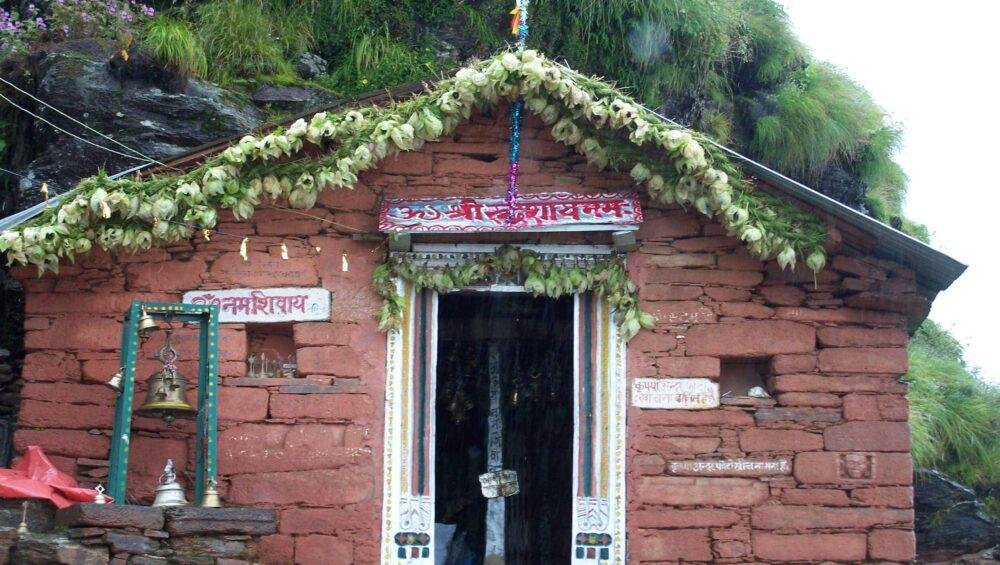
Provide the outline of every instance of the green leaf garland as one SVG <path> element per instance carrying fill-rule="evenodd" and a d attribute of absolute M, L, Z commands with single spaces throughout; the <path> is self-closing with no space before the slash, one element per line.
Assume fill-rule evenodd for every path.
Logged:
<path fill-rule="evenodd" d="M 420 288 L 444 293 L 481 283 L 516 277 L 522 280 L 525 290 L 532 295 L 553 298 L 576 293 L 591 292 L 605 299 L 614 310 L 620 338 L 627 341 L 637 334 L 641 328 L 651 329 L 655 323 L 654 316 L 640 310 L 637 285 L 628 276 L 624 255 L 615 255 L 581 266 L 562 266 L 546 260 L 535 251 L 504 245 L 491 254 L 481 254 L 473 261 L 456 265 L 436 266 L 414 261 L 407 256 L 394 255 L 374 270 L 372 278 L 374 288 L 384 301 L 377 315 L 380 330 L 385 331 L 400 325 L 405 304 L 404 297 L 398 293 L 396 279 L 402 279 Z"/>

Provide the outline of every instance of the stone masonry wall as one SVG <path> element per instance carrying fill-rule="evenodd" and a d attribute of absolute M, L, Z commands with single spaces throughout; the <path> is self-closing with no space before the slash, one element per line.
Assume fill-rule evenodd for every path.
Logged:
<path fill-rule="evenodd" d="M 791 275 L 754 259 L 713 223 L 682 209 L 647 206 L 638 250 L 629 259 L 645 308 L 658 316 L 657 330 L 640 333 L 629 345 L 629 377 L 719 377 L 722 364 L 743 359 L 761 362 L 773 401 L 728 401 L 720 409 L 697 412 L 629 409 L 628 518 L 630 561 L 906 561 L 913 557 L 911 468 L 905 387 L 897 378 L 906 371 L 906 323 L 926 312 L 929 302 L 917 294 L 913 272 L 892 263 L 835 252 L 830 266 L 815 279 L 803 269 Z M 26 291 L 25 383 L 15 448 L 40 444 L 57 465 L 89 486 L 105 480 L 114 397 L 102 384 L 117 368 L 122 314 L 132 299 L 179 301 L 184 290 L 248 286 L 323 286 L 332 292 L 333 313 L 329 322 L 296 323 L 293 328 L 301 379 L 247 379 L 245 326 L 225 323 L 220 331 L 220 489 L 226 505 L 272 507 L 278 511 L 278 533 L 263 539 L 261 553 L 266 563 L 377 562 L 380 524 L 385 342 L 371 318 L 380 303 L 369 287 L 369 276 L 384 252 L 378 241 L 351 240 L 352 228 L 374 233 L 379 198 L 396 196 L 499 195 L 504 192 L 508 127 L 504 111 L 462 125 L 453 137 L 386 161 L 354 190 L 322 194 L 314 211 L 323 221 L 261 206 L 251 222 L 220 221 L 222 234 L 136 255 L 110 255 L 99 250 L 55 276 L 17 271 Z M 522 132 L 521 190 L 587 192 L 629 189 L 628 177 L 595 171 L 557 142 L 531 117 Z M 175 429 L 138 417 L 131 447 L 129 499 L 148 502 L 167 456 L 193 476 L 193 426 L 181 421 Z M 790 459 L 792 475 L 756 478 L 668 476 L 669 460 L 739 456 Z M 194 340 L 178 331 L 183 373 L 193 375 Z M 530 236 L 517 241 L 607 242 L 607 235 L 591 234 L 579 238 Z M 283 236 L 301 237 L 308 245 L 290 244 L 291 259 L 281 260 L 278 246 Z M 243 234 L 252 237 L 248 263 L 237 252 Z M 148 358 L 137 373 L 141 381 L 158 367 Z M 143 354 L 163 342 L 154 335 Z"/>

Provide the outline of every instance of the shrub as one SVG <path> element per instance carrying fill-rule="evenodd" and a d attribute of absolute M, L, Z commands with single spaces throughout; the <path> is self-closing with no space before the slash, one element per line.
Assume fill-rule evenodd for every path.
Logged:
<path fill-rule="evenodd" d="M 320 80 L 323 84 L 345 96 L 350 96 L 382 88 L 389 88 L 428 77 L 434 74 L 436 68 L 429 50 L 420 52 L 390 38 L 386 32 L 376 34 L 365 34 L 356 38 L 346 55 L 340 59 L 336 68 L 332 69 L 329 75 Z"/>
<path fill-rule="evenodd" d="M 222 82 L 227 82 L 240 78 L 250 78 L 266 75 L 281 75 L 292 74 L 291 66 L 284 57 L 283 45 L 273 33 L 271 18 L 260 1 L 248 0 L 215 0 L 199 7 L 197 11 L 197 24 L 209 62 L 212 77 Z"/>
<path fill-rule="evenodd" d="M 961 345 L 947 332 L 928 319 L 910 341 L 910 369 L 905 379 L 909 382 L 910 420 L 913 456 L 916 466 L 938 469 L 956 480 L 973 488 L 985 499 L 987 505 L 996 511 L 1000 485 L 1000 389 L 981 380 L 964 366 Z"/>
<path fill-rule="evenodd" d="M 164 16 L 159 16 L 149 22 L 142 36 L 143 42 L 153 55 L 160 63 L 176 72 L 182 76 L 205 78 L 208 73 L 208 66 L 207 59 L 200 40 L 185 21 Z"/>

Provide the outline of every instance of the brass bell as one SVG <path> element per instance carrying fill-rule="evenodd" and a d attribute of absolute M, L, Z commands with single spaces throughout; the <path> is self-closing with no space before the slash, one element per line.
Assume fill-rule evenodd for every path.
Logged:
<path fill-rule="evenodd" d="M 148 336 L 153 331 L 159 329 L 159 326 L 153 316 L 149 314 L 144 305 L 141 308 L 141 314 L 138 320 L 137 329 L 140 336 Z"/>
<path fill-rule="evenodd" d="M 122 369 L 119 369 L 105 384 L 105 386 L 115 391 L 119 396 L 122 392 L 122 386 L 123 380 Z"/>
<path fill-rule="evenodd" d="M 188 503 L 185 497 L 183 487 L 177 482 L 172 459 L 168 459 L 164 471 L 159 480 L 159 485 L 156 489 L 156 494 L 152 506 L 176 506 L 185 505 Z"/>
<path fill-rule="evenodd" d="M 202 507 L 211 508 L 217 508 L 221 507 L 221 501 L 216 486 L 216 481 L 213 477 L 208 480 L 207 487 L 203 495 L 201 505 Z"/>
<path fill-rule="evenodd" d="M 186 401 L 186 388 L 187 380 L 177 372 L 175 364 L 179 354 L 173 348 L 170 341 L 172 330 L 167 330 L 164 347 L 157 352 L 157 357 L 163 364 L 163 369 L 152 374 L 147 380 L 148 391 L 145 401 L 136 411 L 137 415 L 162 418 L 169 426 L 177 417 L 186 418 L 192 418 L 198 411 Z"/>

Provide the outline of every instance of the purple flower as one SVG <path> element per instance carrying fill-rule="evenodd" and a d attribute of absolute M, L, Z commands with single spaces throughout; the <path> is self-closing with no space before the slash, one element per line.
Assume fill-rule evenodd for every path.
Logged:
<path fill-rule="evenodd" d="M 111 5 L 110 4 L 107 8 L 107 13 L 110 15 L 115 15 L 116 11 L 115 7 Z"/>
<path fill-rule="evenodd" d="M 82 13 L 81 11 L 81 19 L 85 22 L 89 21 L 89 15 L 87 11 L 83 11 Z"/>
<path fill-rule="evenodd" d="M 40 29 L 44 30 L 47 29 L 46 23 L 44 21 L 41 17 L 36 17 L 35 22 L 36 26 Z"/>
<path fill-rule="evenodd" d="M 30 13 L 34 13 L 36 10 L 36 8 L 34 4 L 29 4 L 27 11 Z"/>
<path fill-rule="evenodd" d="M 64 25 L 62 29 L 63 33 L 67 36 L 69 35 L 70 29 L 68 25 Z"/>

